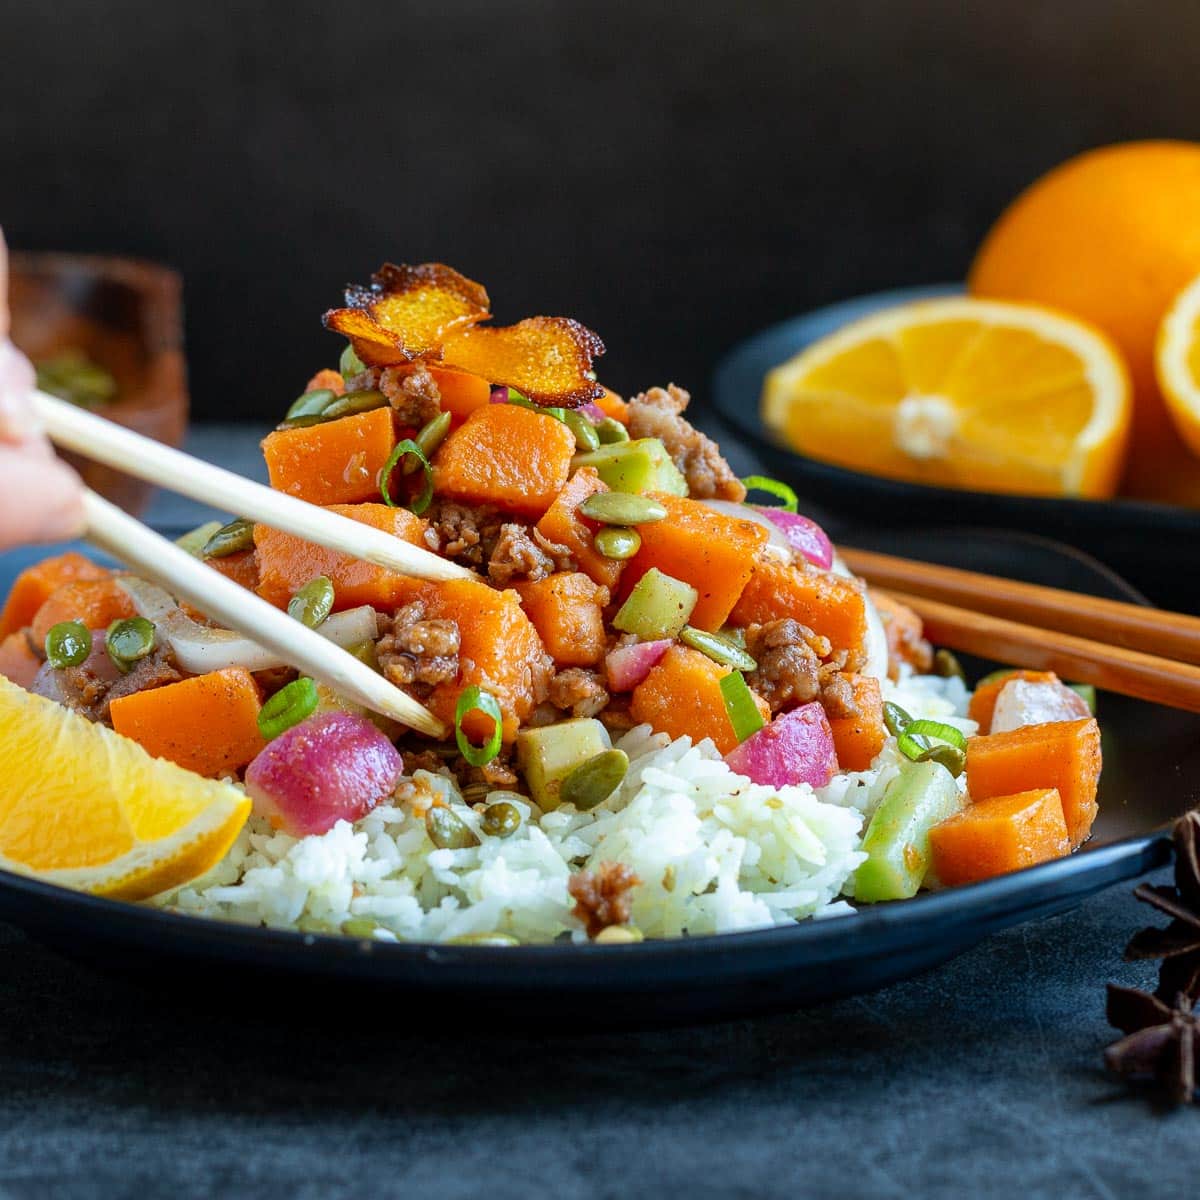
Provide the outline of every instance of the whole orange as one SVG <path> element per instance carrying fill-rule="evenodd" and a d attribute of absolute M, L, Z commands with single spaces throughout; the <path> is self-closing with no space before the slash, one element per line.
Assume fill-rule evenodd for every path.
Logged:
<path fill-rule="evenodd" d="M 1178 141 L 1143 141 L 1104 147 L 1074 157 L 1043 176 L 1013 201 L 988 233 L 969 271 L 969 291 L 975 296 L 1042 303 L 1093 323 L 1108 334 L 1127 358 L 1134 390 L 1135 408 L 1130 453 L 1122 490 L 1128 494 L 1200 504 L 1200 461 L 1188 454 L 1166 411 L 1154 375 L 1154 345 L 1160 321 L 1178 292 L 1200 272 L 1200 144 Z"/>

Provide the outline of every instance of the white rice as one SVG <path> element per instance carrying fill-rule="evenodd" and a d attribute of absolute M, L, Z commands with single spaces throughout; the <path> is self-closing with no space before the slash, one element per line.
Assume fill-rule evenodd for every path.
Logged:
<path fill-rule="evenodd" d="M 867 771 L 840 773 L 825 787 L 762 787 L 729 770 L 710 740 L 670 739 L 641 725 L 616 743 L 631 757 L 629 772 L 614 797 L 587 813 L 567 806 L 546 814 L 521 801 L 522 827 L 507 839 L 488 836 L 449 778 L 420 771 L 413 777 L 438 790 L 479 838 L 480 845 L 462 850 L 437 849 L 427 837 L 423 817 L 406 806 L 380 806 L 354 825 L 341 821 L 324 835 L 296 838 L 273 832 L 265 821 L 252 817 L 223 861 L 205 877 L 157 900 L 163 906 L 194 915 L 315 932 L 373 928 L 373 937 L 441 942 L 466 935 L 501 932 L 525 942 L 585 937 L 566 886 L 571 873 L 610 860 L 628 865 L 641 881 L 633 893 L 633 922 L 650 938 L 744 930 L 852 912 L 842 895 L 861 861 L 861 832 L 902 761 L 891 738 Z M 885 695 L 916 716 L 952 721 L 969 734 L 975 728 L 965 717 L 968 693 L 960 680 L 911 675 L 885 687 Z"/>

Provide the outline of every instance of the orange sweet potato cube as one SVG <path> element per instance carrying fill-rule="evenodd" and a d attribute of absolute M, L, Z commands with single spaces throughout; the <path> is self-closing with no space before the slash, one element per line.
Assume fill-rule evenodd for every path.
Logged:
<path fill-rule="evenodd" d="M 577 469 L 537 524 L 538 531 L 551 542 L 566 546 L 579 566 L 593 581 L 614 591 L 625 565 L 625 561 L 606 558 L 595 549 L 592 541 L 595 530 L 601 527 L 597 523 L 588 521 L 578 513 L 578 507 L 589 495 L 610 490 L 593 467 Z"/>
<path fill-rule="evenodd" d="M 271 486 L 277 490 L 315 504 L 329 506 L 380 498 L 379 476 L 397 442 L 392 410 L 386 407 L 311 426 L 274 431 L 262 443 Z"/>
<path fill-rule="evenodd" d="M 929 835 L 933 869 L 941 884 L 954 885 L 975 882 L 1065 856 L 1070 853 L 1071 844 L 1059 791 L 1055 788 L 1043 788 L 977 801 L 962 811 L 933 827 Z"/>
<path fill-rule="evenodd" d="M 1056 788 L 1059 794 L 1072 848 L 1078 847 L 1088 837 L 1098 808 L 1096 797 L 1101 768 L 1100 728 L 1093 717 L 1078 720 L 1031 725 L 1009 731 L 968 738 L 966 775 L 968 793 L 974 802 L 1039 789 Z"/>
<path fill-rule="evenodd" d="M 338 611 L 367 604 L 384 609 L 397 607 L 397 591 L 405 577 L 369 562 L 348 556 L 263 525 L 256 525 L 254 534 L 259 578 L 258 593 L 272 604 L 284 608 L 295 593 L 313 578 L 323 575 L 331 579 L 335 594 L 334 608 Z M 329 505 L 330 510 L 382 530 L 410 543 L 423 546 L 426 523 L 407 509 L 371 503 L 355 505 Z"/>
<path fill-rule="evenodd" d="M 515 584 L 525 610 L 554 661 L 560 667 L 597 665 L 605 653 L 606 643 L 602 606 L 607 600 L 608 592 L 580 571 L 553 574 L 545 579 Z"/>
<path fill-rule="evenodd" d="M 0 613 L 0 639 L 29 625 L 37 611 L 51 594 L 64 584 L 78 580 L 91 580 L 105 578 L 110 572 L 78 553 L 70 552 L 45 559 L 27 568 L 18 575 Z"/>
<path fill-rule="evenodd" d="M 548 415 L 510 404 L 490 404 L 473 410 L 461 426 L 445 439 L 434 458 L 435 492 L 468 504 L 488 504 L 534 519 L 541 518 L 567 483 L 575 447 L 575 436 L 564 423 Z"/>
<path fill-rule="evenodd" d="M 627 566 L 622 581 L 622 595 L 626 597 L 640 578 L 652 567 L 695 588 L 700 596 L 689 620 L 692 625 L 705 631 L 716 631 L 725 623 L 755 570 L 756 557 L 767 539 L 767 531 L 758 523 L 729 516 L 695 500 L 663 494 L 652 496 L 668 510 L 666 520 L 638 526 L 642 546 Z"/>
<path fill-rule="evenodd" d="M 168 760 L 204 776 L 217 777 L 232 774 L 248 765 L 265 744 L 257 724 L 262 699 L 252 674 L 241 668 L 228 668 L 114 699 L 109 709 L 114 730 L 140 744 L 149 754 Z"/>
<path fill-rule="evenodd" d="M 847 673 L 844 677 L 850 684 L 858 714 L 829 718 L 839 766 L 842 770 L 859 771 L 868 769 L 872 761 L 882 748 L 888 735 L 883 719 L 882 698 L 879 680 L 873 677 Z"/>

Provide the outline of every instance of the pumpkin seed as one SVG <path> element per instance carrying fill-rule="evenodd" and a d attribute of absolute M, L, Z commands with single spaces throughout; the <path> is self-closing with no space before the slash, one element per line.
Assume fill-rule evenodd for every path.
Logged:
<path fill-rule="evenodd" d="M 744 672 L 754 672 L 757 668 L 756 660 L 733 641 L 719 634 L 708 632 L 686 625 L 679 635 L 680 640 L 691 647 L 700 651 L 717 663 L 731 667 Z"/>
<path fill-rule="evenodd" d="M 238 518 L 217 530 L 206 542 L 200 554 L 205 558 L 215 558 L 224 557 L 254 547 L 254 523 L 242 518 Z"/>
<path fill-rule="evenodd" d="M 641 538 L 636 530 L 611 526 L 596 532 L 593 538 L 593 544 L 598 553 L 607 558 L 620 561 L 632 558 L 641 547 Z"/>
<path fill-rule="evenodd" d="M 414 440 L 428 459 L 433 455 L 447 435 L 451 424 L 452 414 L 445 410 L 425 424 L 417 434 Z M 410 476 L 422 465 L 415 456 L 406 456 L 401 467 L 401 474 Z"/>
<path fill-rule="evenodd" d="M 667 517 L 667 510 L 662 504 L 647 497 L 627 492 L 608 491 L 591 493 L 579 506 L 578 511 L 585 517 L 613 526 L 626 527 L 659 522 Z"/>
<path fill-rule="evenodd" d="M 322 575 L 314 578 L 300 588 L 290 599 L 287 608 L 288 614 L 309 628 L 316 629 L 328 618 L 334 604 L 335 594 L 332 582 L 327 576 Z"/>
<path fill-rule="evenodd" d="M 567 410 L 564 414 L 563 421 L 575 436 L 577 452 L 590 452 L 599 448 L 600 442 L 595 425 L 583 415 L 573 410 Z"/>
<path fill-rule="evenodd" d="M 520 945 L 519 940 L 511 935 L 495 931 L 483 931 L 456 936 L 448 940 L 447 945 L 514 946 Z"/>
<path fill-rule="evenodd" d="M 561 802 L 572 804 L 577 810 L 588 811 L 607 799 L 623 781 L 629 766 L 629 756 L 622 750 L 613 749 L 604 751 L 585 761 L 569 773 L 562 782 L 560 790 Z"/>
<path fill-rule="evenodd" d="M 644 941 L 644 935 L 636 926 L 626 925 L 612 925 L 604 928 L 593 939 L 593 944 L 630 944 Z"/>
<path fill-rule="evenodd" d="M 944 649 L 938 649 L 934 655 L 933 663 L 935 674 L 947 678 L 954 677 L 965 680 L 965 673 L 957 657 L 951 651 Z"/>
<path fill-rule="evenodd" d="M 484 831 L 491 836 L 502 838 L 509 837 L 519 829 L 521 824 L 521 814 L 514 804 L 506 801 L 489 804 L 482 814 L 481 821 Z"/>
<path fill-rule="evenodd" d="M 438 849 L 463 849 L 479 845 L 479 838 L 463 819 L 446 807 L 438 806 L 430 809 L 426 816 L 425 823 L 428 836 Z"/>
<path fill-rule="evenodd" d="M 122 673 L 128 674 L 135 663 L 150 653 L 154 648 L 156 633 L 155 625 L 147 618 L 138 616 L 113 622 L 106 632 L 105 646 L 110 659 Z"/>
<path fill-rule="evenodd" d="M 91 653 L 92 643 L 91 633 L 83 623 L 77 620 L 71 620 L 57 623 L 50 628 L 45 638 L 44 645 L 47 661 L 52 668 L 58 669 L 81 665 Z"/>
<path fill-rule="evenodd" d="M 370 389 L 345 393 L 326 408 L 320 415 L 322 421 L 329 421 L 378 409 L 388 405 L 387 397 L 379 390 Z"/>

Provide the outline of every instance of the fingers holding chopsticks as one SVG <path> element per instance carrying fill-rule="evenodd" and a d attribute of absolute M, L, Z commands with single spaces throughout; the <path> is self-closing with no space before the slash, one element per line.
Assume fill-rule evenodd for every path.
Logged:
<path fill-rule="evenodd" d="M 2 231 L 0 231 L 0 550 L 25 542 L 57 540 L 78 536 L 85 527 L 81 482 L 75 472 L 55 456 L 38 420 L 32 404 L 35 376 L 29 361 L 8 340 L 9 325 L 7 253 Z"/>

